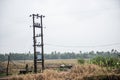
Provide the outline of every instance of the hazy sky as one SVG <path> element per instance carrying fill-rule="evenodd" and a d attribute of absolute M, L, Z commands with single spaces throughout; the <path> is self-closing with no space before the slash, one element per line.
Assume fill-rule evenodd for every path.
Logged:
<path fill-rule="evenodd" d="M 32 18 L 29 17 L 29 15 L 35 13 L 42 14 L 46 16 L 43 20 L 43 24 L 45 28 L 44 31 L 44 35 L 45 53 L 49 53 L 52 51 L 68 52 L 69 51 L 79 52 L 80 50 L 83 51 L 99 50 L 99 51 L 103 50 L 104 51 L 110 50 L 114 48 L 120 51 L 120 0 L 0 0 L 0 52 L 2 53 L 17 52 L 26 52 L 30 51 L 33 52 L 32 28 L 28 27 L 33 24 L 32 23 Z"/>

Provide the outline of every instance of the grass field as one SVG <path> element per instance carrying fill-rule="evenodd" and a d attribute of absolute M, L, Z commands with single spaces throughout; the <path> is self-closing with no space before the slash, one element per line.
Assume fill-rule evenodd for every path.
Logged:
<path fill-rule="evenodd" d="M 22 60 L 18 60 L 14 61 L 10 61 L 9 66 L 9 73 L 15 75 L 13 74 L 18 74 L 21 69 L 25 69 L 26 64 L 28 64 L 29 68 L 33 70 L 33 66 L 34 68 L 33 64 L 34 66 L 33 61 L 34 60 L 24 60 L 26 61 Z M 54 68 L 52 67 L 58 67 L 62 64 L 70 64 L 74 65 L 77 64 L 77 60 L 75 59 L 55 59 L 51 60 L 45 60 L 45 68 L 52 68 L 50 67 Z M 7 67 L 7 61 L 3 62 L 1 62 L 0 65 L 1 66 L 5 68 Z M 42 67 L 40 66 L 42 64 L 38 63 L 39 64 L 37 65 L 41 67 L 38 67 L 38 68 Z"/>
<path fill-rule="evenodd" d="M 104 68 L 102 68 L 96 65 L 88 64 L 84 64 L 86 65 L 75 65 L 71 70 L 67 71 L 62 71 L 52 70 L 46 69 L 43 73 L 33 74 L 19 75 L 15 75 L 10 77 L 10 80 L 120 80 L 120 74 L 116 74 L 115 72 L 108 71 Z"/>
<path fill-rule="evenodd" d="M 10 63 L 10 70 L 9 72 L 13 75 L 8 78 L 11 80 L 115 80 L 113 79 L 118 80 L 120 80 L 120 72 L 115 70 L 108 70 L 104 67 L 101 67 L 97 65 L 91 64 L 85 63 L 87 64 L 78 64 L 76 59 L 57 59 L 53 60 L 45 60 L 45 66 L 46 68 L 43 73 L 36 73 L 38 74 L 31 73 L 23 75 L 22 73 L 22 75 L 18 75 L 20 69 L 25 68 L 25 64 L 30 64 L 28 65 L 33 67 L 33 61 L 27 60 L 25 62 L 23 61 L 14 61 L 14 65 L 13 63 Z M 62 64 L 70 64 L 74 66 L 70 69 L 66 71 L 67 70 L 63 71 L 65 70 L 60 71 L 59 69 L 52 69 L 52 68 L 50 69 L 46 67 L 51 67 L 51 65 L 54 66 L 58 66 Z M 1 62 L 2 66 L 6 66 L 6 63 L 8 62 Z M 15 67 L 18 66 L 18 68 Z"/>
<path fill-rule="evenodd" d="M 75 59 L 54 59 L 52 60 L 45 60 L 45 63 L 48 64 L 48 63 L 55 64 L 77 64 L 77 60 Z"/>

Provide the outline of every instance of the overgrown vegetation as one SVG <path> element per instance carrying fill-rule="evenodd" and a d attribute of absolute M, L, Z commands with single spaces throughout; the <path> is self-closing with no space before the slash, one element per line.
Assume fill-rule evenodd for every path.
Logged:
<path fill-rule="evenodd" d="M 91 60 L 90 62 L 97 65 L 109 68 L 113 68 L 120 69 L 120 58 L 114 57 L 107 57 L 100 56 L 96 57 L 92 59 Z"/>
<path fill-rule="evenodd" d="M 120 80 L 120 52 L 117 52 L 116 50 L 112 50 L 109 52 L 95 52 L 93 51 L 84 53 L 80 52 L 81 53 L 77 53 L 71 52 L 73 53 L 68 52 L 68 53 L 53 52 L 50 54 L 45 54 L 45 58 L 46 58 L 45 62 L 45 66 L 46 68 L 44 72 L 44 73 L 33 74 L 33 73 L 28 74 L 24 75 L 18 75 L 12 74 L 14 75 L 10 77 L 10 80 Z M 25 67 L 25 64 L 28 64 L 30 68 L 33 68 L 33 54 L 22 54 L 12 53 L 11 55 L 10 70 L 10 74 L 12 72 L 17 74 L 19 71 L 21 69 Z M 7 54 L 4 55 L 0 56 L 0 60 L 4 59 L 1 63 L 2 67 L 7 65 L 7 61 L 3 61 L 7 59 L 8 54 Z M 68 69 L 65 68 L 69 66 L 65 66 L 67 65 L 70 65 L 68 64 L 72 65 L 72 68 Z M 11 61 L 14 60 L 16 61 Z M 63 67 L 64 65 L 64 68 L 61 67 Z M 17 59 L 16 57 L 17 55 Z M 25 60 L 26 58 L 26 62 Z M 17 69 L 18 71 L 16 71 Z M 51 59 L 53 60 L 50 60 Z M 53 68 L 50 68 L 51 67 Z"/>
<path fill-rule="evenodd" d="M 78 63 L 80 64 L 84 64 L 85 62 L 85 60 L 83 59 L 78 59 Z"/>
<path fill-rule="evenodd" d="M 90 62 L 92 63 L 90 64 L 86 63 L 88 61 L 84 60 L 84 61 L 82 60 L 84 59 L 80 60 L 80 64 L 81 63 L 84 65 L 78 64 L 74 64 L 72 68 L 66 71 L 67 70 L 50 69 L 52 68 L 46 69 L 45 69 L 44 73 L 33 74 L 33 73 L 28 74 L 24 75 L 19 75 L 15 74 L 12 76 L 8 78 L 11 80 L 115 80 L 113 79 L 118 80 L 120 79 L 120 71 L 118 74 L 117 71 L 119 70 L 115 71 L 111 69 L 109 70 L 105 67 L 100 67 L 101 65 Z M 58 61 L 59 62 L 59 64 L 63 63 L 63 61 L 64 61 L 64 65 L 65 64 L 73 63 L 75 60 L 70 61 L 72 60 L 70 59 L 71 60 L 66 60 L 66 63 L 65 62 L 65 60 L 61 60 L 60 61 L 58 60 L 51 60 L 48 62 L 45 63 L 49 64 L 47 63 L 52 64 L 53 61 L 54 65 L 54 66 L 58 65 Z M 95 61 L 95 59 L 99 60 L 103 58 L 99 58 L 97 57 L 92 59 Z M 18 65 L 17 61 L 16 60 L 16 65 Z M 11 65 L 12 67 L 15 67 L 14 65 L 12 66 L 12 63 Z M 85 62 L 86 64 L 83 64 L 83 62 Z M 77 59 L 76 62 L 77 63 Z M 49 63 L 50 62 L 52 63 Z"/>
<path fill-rule="evenodd" d="M 45 70 L 44 73 L 32 74 L 20 75 L 12 76 L 11 75 L 10 80 L 118 80 L 120 79 L 120 75 L 113 72 L 108 72 L 107 70 L 96 65 L 90 64 L 86 64 L 88 65 L 75 65 L 70 71 L 66 72 L 60 72 L 56 70 Z"/>

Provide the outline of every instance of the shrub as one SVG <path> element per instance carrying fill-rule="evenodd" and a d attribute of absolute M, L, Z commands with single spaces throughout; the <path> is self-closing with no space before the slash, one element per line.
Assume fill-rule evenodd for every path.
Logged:
<path fill-rule="evenodd" d="M 106 67 L 115 68 L 120 68 L 120 59 L 115 57 L 107 57 L 99 56 L 97 57 L 96 57 L 90 60 L 91 63 L 102 66 Z"/>
<path fill-rule="evenodd" d="M 78 59 L 78 63 L 80 64 L 84 64 L 85 62 L 85 60 L 83 59 Z"/>

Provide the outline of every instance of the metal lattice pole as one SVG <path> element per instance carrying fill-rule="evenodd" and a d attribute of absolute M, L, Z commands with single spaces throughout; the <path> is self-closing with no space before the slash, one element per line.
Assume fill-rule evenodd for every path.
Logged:
<path fill-rule="evenodd" d="M 44 69 L 44 50 L 43 37 L 43 29 L 42 18 L 46 16 L 40 15 L 39 17 L 39 14 L 32 14 L 31 16 L 30 14 L 30 18 L 32 15 L 33 21 L 33 40 L 34 54 L 34 72 L 37 73 L 37 54 L 38 56 L 36 49 L 36 47 L 40 47 L 41 49 L 41 56 L 42 60 L 41 58 L 42 68 L 42 73 Z M 41 29 L 40 32 L 41 30 L 41 35 L 36 35 L 36 31 L 35 30 L 36 28 L 40 28 Z M 41 44 L 37 44 L 36 37 L 40 37 L 41 39 Z M 40 19 L 40 23 L 36 23 L 35 21 L 35 18 Z"/>

